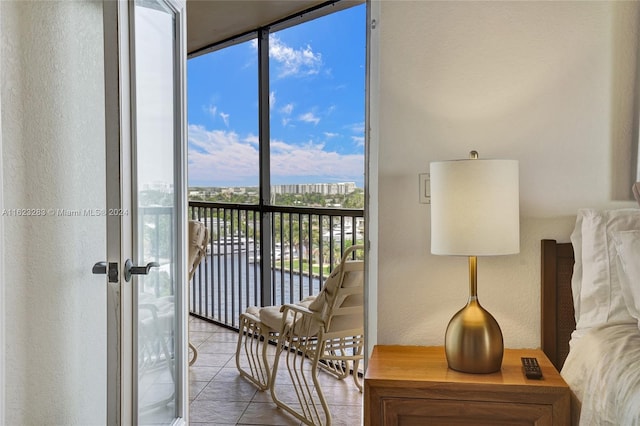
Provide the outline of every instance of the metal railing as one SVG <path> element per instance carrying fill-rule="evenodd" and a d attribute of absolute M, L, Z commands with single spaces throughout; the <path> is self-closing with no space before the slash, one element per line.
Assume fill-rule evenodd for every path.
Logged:
<path fill-rule="evenodd" d="M 238 315 L 249 306 L 264 306 L 295 302 L 320 291 L 322 284 L 333 268 L 340 260 L 346 248 L 357 243 L 362 243 L 364 236 L 364 210 L 351 209 L 291 207 L 283 206 L 264 206 L 261 212 L 259 206 L 253 205 L 189 201 L 189 219 L 203 222 L 210 232 L 210 242 L 207 248 L 207 253 L 190 283 L 190 314 L 233 328 L 238 328 Z"/>

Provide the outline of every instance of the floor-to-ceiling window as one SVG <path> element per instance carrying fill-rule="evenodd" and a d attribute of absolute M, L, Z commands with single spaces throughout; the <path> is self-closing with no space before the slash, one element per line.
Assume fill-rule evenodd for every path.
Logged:
<path fill-rule="evenodd" d="M 363 4 L 300 24 L 291 26 L 295 19 L 263 29 L 268 33 L 268 75 L 259 76 L 258 33 L 247 35 L 230 45 L 222 44 L 218 49 L 188 60 L 189 182 L 192 200 L 214 198 L 221 201 L 258 203 L 260 130 L 258 121 L 261 107 L 268 108 L 268 136 L 270 163 L 271 204 L 288 205 L 332 205 L 347 207 L 362 206 L 361 197 L 311 197 L 302 196 L 312 193 L 335 195 L 362 194 L 364 171 L 365 5 Z M 268 102 L 260 106 L 258 78 L 264 78 L 268 89 Z M 337 189 L 310 185 L 353 183 Z M 308 185 L 296 189 L 293 185 Z"/>
<path fill-rule="evenodd" d="M 205 222 L 211 231 L 211 242 L 208 249 L 209 261 L 198 280 L 219 281 L 214 289 L 201 284 L 192 290 L 192 306 L 197 305 L 204 315 L 234 327 L 238 311 L 251 304 L 264 305 L 294 301 L 317 291 L 345 248 L 364 240 L 364 147 L 366 20 L 365 3 L 337 11 L 331 6 L 274 23 L 207 49 L 207 53 L 190 58 L 188 62 L 188 83 L 189 195 L 192 217 Z"/>
<path fill-rule="evenodd" d="M 255 54 L 255 39 L 221 49 L 211 53 L 193 58 L 188 61 L 188 158 L 190 199 L 207 199 L 214 198 L 219 201 L 256 203 L 255 190 L 259 185 L 258 122 L 259 113 L 258 96 L 258 66 Z M 242 194 L 229 188 L 254 188 L 252 192 Z"/>
<path fill-rule="evenodd" d="M 191 217 L 205 223 L 212 232 L 206 256 L 190 285 L 190 308 L 193 315 L 236 329 L 239 314 L 249 305 L 265 305 L 292 302 L 317 292 L 346 247 L 364 241 L 365 98 L 366 6 L 362 4 L 346 9 L 330 7 L 312 12 L 314 19 L 305 14 L 241 35 L 236 39 L 208 49 L 206 53 L 188 60 L 189 181 Z M 251 384 L 238 380 L 237 370 L 226 363 L 191 404 L 193 419 L 200 419 L 200 412 L 211 412 L 211 406 L 234 408 L 243 404 L 227 394 L 255 392 Z M 361 400 L 356 388 L 346 386 L 342 393 L 331 390 L 338 404 L 330 406 L 334 417 L 353 424 L 360 424 Z M 241 420 L 258 411 L 261 423 L 270 424 L 270 404 L 257 398 L 250 402 Z M 196 364 L 206 362 L 194 376 L 200 380 L 208 362 L 216 365 L 224 355 L 206 353 L 217 349 L 222 345 L 216 341 L 216 348 L 204 347 Z M 276 409 L 277 423 L 287 419 L 284 411 Z"/>
<path fill-rule="evenodd" d="M 271 195 L 271 203 L 277 205 L 319 205 L 325 207 L 362 207 L 362 197 L 355 197 L 362 191 L 364 172 L 365 50 L 364 5 L 321 17 L 313 21 L 269 33 L 269 52 Z"/>

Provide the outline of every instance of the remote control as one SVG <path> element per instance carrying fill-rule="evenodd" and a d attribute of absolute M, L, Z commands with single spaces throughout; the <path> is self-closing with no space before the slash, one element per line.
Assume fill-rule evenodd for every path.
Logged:
<path fill-rule="evenodd" d="M 525 375 L 528 379 L 542 379 L 542 373 L 538 363 L 537 359 L 532 357 L 521 357 L 522 365 L 523 370 Z"/>

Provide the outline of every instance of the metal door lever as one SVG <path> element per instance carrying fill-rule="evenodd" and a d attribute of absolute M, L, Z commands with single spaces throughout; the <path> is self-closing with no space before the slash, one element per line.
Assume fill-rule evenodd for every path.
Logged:
<path fill-rule="evenodd" d="M 92 272 L 94 274 L 106 274 L 107 272 L 107 262 L 98 262 L 93 265 Z"/>
<path fill-rule="evenodd" d="M 98 262 L 93 265 L 92 270 L 92 274 L 107 274 L 108 276 L 109 282 L 114 283 L 118 283 L 118 263 L 114 262 L 109 263 L 105 262 Z"/>
<path fill-rule="evenodd" d="M 126 260 L 125 267 L 125 279 L 127 282 L 130 281 L 131 275 L 148 275 L 152 267 L 159 267 L 160 265 L 156 262 L 151 262 L 144 266 L 134 266 L 130 258 Z"/>

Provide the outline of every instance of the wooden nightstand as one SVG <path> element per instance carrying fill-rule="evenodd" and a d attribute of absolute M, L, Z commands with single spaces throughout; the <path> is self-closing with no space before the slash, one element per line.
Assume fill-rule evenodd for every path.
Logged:
<path fill-rule="evenodd" d="M 448 369 L 443 347 L 395 346 L 375 346 L 366 371 L 364 383 L 364 426 L 389 425 L 458 425 L 462 424 L 483 425 L 570 425 L 570 389 L 542 351 L 505 349 L 501 372 L 489 374 L 465 374 Z M 537 357 L 543 374 L 543 380 L 527 380 L 523 373 L 520 359 L 522 357 Z"/>

